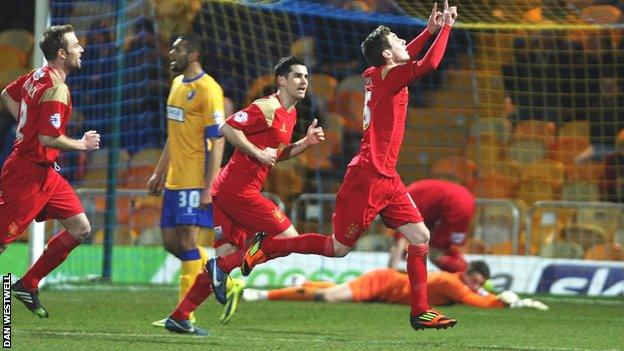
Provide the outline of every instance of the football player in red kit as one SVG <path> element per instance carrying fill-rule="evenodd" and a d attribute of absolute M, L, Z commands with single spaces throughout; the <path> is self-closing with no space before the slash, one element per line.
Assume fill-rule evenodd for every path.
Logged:
<path fill-rule="evenodd" d="M 465 271 L 468 265 L 459 248 L 465 243 L 467 233 L 475 211 L 475 198 L 469 190 L 460 184 L 438 179 L 424 179 L 412 183 L 407 188 L 410 195 L 415 202 L 427 226 L 431 230 L 429 245 L 429 259 L 442 270 L 450 272 L 458 272 Z M 393 244 L 390 251 L 390 267 L 397 268 L 403 258 L 407 241 L 399 232 L 395 232 Z"/>
<path fill-rule="evenodd" d="M 389 228 L 396 229 L 408 239 L 407 269 L 411 287 L 411 325 L 416 330 L 428 328 L 447 328 L 456 325 L 455 320 L 430 307 L 427 297 L 427 276 L 426 259 L 428 251 L 429 232 L 418 210 L 396 170 L 396 165 L 405 127 L 409 94 L 407 85 L 435 70 L 442 60 L 452 26 L 457 16 L 457 7 L 449 7 L 446 0 L 443 13 L 438 12 L 435 3 L 426 30 L 408 44 L 385 26 L 380 26 L 371 33 L 362 44 L 362 53 L 367 62 L 372 65 L 363 74 L 366 83 L 364 100 L 363 137 L 359 151 L 350 163 L 342 185 L 337 195 L 335 212 L 333 216 L 333 235 L 307 234 L 289 238 L 278 238 L 258 232 L 246 254 L 241 269 L 244 275 L 248 275 L 255 265 L 277 256 L 292 253 L 317 254 L 330 257 L 341 257 L 346 255 L 378 213 Z M 422 60 L 415 60 L 416 56 L 431 36 L 438 32 L 437 36 Z"/>
<path fill-rule="evenodd" d="M 38 43 L 49 64 L 20 77 L 8 85 L 1 93 L 2 101 L 17 121 L 16 138 L 12 152 L 5 162 L 0 180 L 0 253 L 34 220 L 58 219 L 65 229 L 50 239 L 42 255 L 20 280 L 12 286 L 13 293 L 28 309 L 41 318 L 48 318 L 48 313 L 38 299 L 38 283 L 66 259 L 70 252 L 90 234 L 90 225 L 79 199 L 67 181 L 58 172 L 58 167 L 55 162 L 60 150 L 95 150 L 99 148 L 100 135 L 95 131 L 87 131 L 81 139 L 71 139 L 64 134 L 71 115 L 72 107 L 70 92 L 64 81 L 70 71 L 80 68 L 82 48 L 70 24 L 47 28 Z"/>

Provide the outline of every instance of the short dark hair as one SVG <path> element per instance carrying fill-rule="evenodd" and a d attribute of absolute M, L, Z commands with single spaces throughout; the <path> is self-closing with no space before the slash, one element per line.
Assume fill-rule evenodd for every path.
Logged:
<path fill-rule="evenodd" d="M 490 278 L 490 271 L 489 267 L 486 262 L 481 260 L 476 260 L 478 261 L 471 261 L 469 265 L 467 271 L 468 274 L 477 273 L 481 274 L 486 280 Z"/>
<path fill-rule="evenodd" d="M 276 80 L 278 76 L 282 76 L 287 77 L 290 72 L 293 65 L 299 65 L 306 66 L 305 61 L 301 58 L 295 55 L 291 55 L 286 57 L 282 57 L 274 67 L 274 73 Z"/>
<path fill-rule="evenodd" d="M 199 56 L 197 61 L 201 61 L 201 58 L 204 52 L 204 46 L 203 41 L 198 35 L 194 34 L 184 34 L 179 36 L 179 39 L 185 43 L 185 46 L 187 53 L 197 52 Z"/>
<path fill-rule="evenodd" d="M 386 26 L 380 25 L 362 42 L 361 47 L 362 54 L 368 64 L 377 67 L 384 66 L 386 62 L 382 55 L 383 51 L 391 48 L 388 36 L 391 32 L 390 28 Z"/>
<path fill-rule="evenodd" d="M 39 40 L 39 46 L 43 53 L 45 58 L 49 61 L 57 59 L 57 54 L 59 49 L 67 49 L 68 43 L 64 35 L 67 33 L 75 32 L 73 28 L 69 23 L 64 25 L 58 25 L 52 26 L 46 29 Z"/>

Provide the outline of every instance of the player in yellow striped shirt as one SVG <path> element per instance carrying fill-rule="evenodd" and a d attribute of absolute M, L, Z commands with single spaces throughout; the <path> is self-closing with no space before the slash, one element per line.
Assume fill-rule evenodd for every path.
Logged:
<path fill-rule="evenodd" d="M 222 88 L 214 79 L 203 71 L 201 64 L 201 55 L 204 49 L 200 38 L 195 35 L 182 35 L 174 42 L 169 55 L 171 60 L 170 69 L 179 75 L 173 80 L 167 102 L 167 126 L 168 138 L 155 170 L 147 184 L 149 193 L 156 196 L 163 192 L 163 203 L 160 223 L 164 249 L 181 260 L 180 284 L 179 297 L 184 296 L 207 261 L 207 255 L 204 249 L 198 245 L 198 235 L 200 227 L 213 227 L 210 187 L 220 167 L 223 153 L 224 140 L 217 129 L 224 120 L 224 100 Z M 153 323 L 154 326 L 164 326 L 164 319 Z"/>

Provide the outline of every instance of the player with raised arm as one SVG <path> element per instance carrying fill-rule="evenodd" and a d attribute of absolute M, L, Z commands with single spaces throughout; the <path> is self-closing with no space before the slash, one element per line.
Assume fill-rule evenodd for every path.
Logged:
<path fill-rule="evenodd" d="M 59 167 L 55 162 L 60 150 L 99 150 L 100 135 L 94 130 L 86 131 L 81 139 L 72 139 L 64 134 L 72 113 L 72 105 L 70 92 L 65 82 L 67 75 L 72 71 L 80 68 L 83 49 L 78 40 L 71 25 L 59 25 L 47 28 L 39 41 L 39 45 L 48 63 L 42 67 L 20 77 L 8 85 L 1 93 L 1 99 L 17 122 L 16 137 L 11 154 L 5 162 L 0 180 L 0 253 L 27 228 L 33 220 L 42 221 L 57 218 L 65 229 L 61 231 L 49 240 L 42 255 L 28 271 L 11 288 L 15 297 L 39 318 L 46 318 L 50 315 L 38 300 L 38 283 L 66 259 L 71 251 L 89 235 L 91 228 L 79 198 L 67 181 L 59 173 Z"/>
<path fill-rule="evenodd" d="M 457 272 L 464 271 L 468 265 L 459 248 L 465 243 L 467 233 L 474 214 L 476 205 L 474 195 L 462 185 L 448 181 L 437 179 L 424 179 L 412 183 L 407 188 L 408 192 L 415 202 L 427 226 L 431 230 L 429 245 L 429 258 L 439 269 L 450 272 Z M 393 244 L 390 250 L 390 258 L 389 267 L 398 269 L 398 265 L 403 259 L 408 242 L 399 232 L 395 232 Z"/>
<path fill-rule="evenodd" d="M 293 253 L 316 254 L 332 257 L 344 257 L 377 215 L 381 216 L 387 226 L 401 232 L 408 240 L 407 270 L 411 285 L 411 325 L 416 330 L 428 328 L 440 329 L 454 326 L 457 321 L 428 306 L 426 283 L 427 279 L 426 259 L 428 250 L 429 232 L 418 210 L 396 170 L 396 165 L 405 127 L 408 101 L 408 84 L 435 70 L 442 60 L 452 26 L 457 16 L 457 7 L 449 7 L 446 0 L 443 13 L 439 13 L 435 3 L 424 31 L 408 44 L 385 26 L 380 26 L 371 33 L 362 44 L 362 53 L 367 62 L 373 66 L 362 73 L 366 82 L 364 103 L 363 136 L 360 149 L 349 165 L 342 185 L 337 194 L 335 211 L 333 215 L 333 236 L 309 234 L 291 238 L 277 238 L 259 233 L 246 253 L 241 269 L 244 275 L 248 275 L 255 265 L 264 262 L 272 257 Z M 439 30 L 437 37 L 423 58 L 419 60 L 414 59 L 430 37 Z"/>
<path fill-rule="evenodd" d="M 392 269 L 376 269 L 368 272 L 348 282 L 338 285 L 328 282 L 310 282 L 306 281 L 297 286 L 267 291 L 251 289 L 246 289 L 243 294 L 243 299 L 247 301 L 272 300 L 318 301 L 335 302 L 379 302 L 395 304 L 410 304 L 410 285 L 408 276 L 403 272 Z M 533 308 L 546 311 L 549 307 L 537 300 L 527 298 L 520 299 L 514 292 L 506 291 L 498 295 L 491 294 L 483 289 L 483 285 L 490 276 L 489 266 L 483 261 L 473 261 L 467 267 L 466 271 L 453 273 L 442 271 L 429 273 L 427 281 L 428 297 L 431 304 L 436 306 L 460 304 L 481 308 Z"/>
<path fill-rule="evenodd" d="M 232 269 L 240 266 L 247 247 L 247 243 L 254 233 L 263 230 L 278 236 L 285 237 L 298 235 L 287 216 L 270 200 L 261 194 L 261 189 L 272 167 L 278 162 L 297 156 L 311 146 L 324 140 L 324 133 L 315 119 L 308 129 L 305 137 L 291 144 L 292 133 L 297 119 L 296 104 L 305 97 L 308 85 L 308 72 L 303 60 L 295 56 L 281 58 L 273 70 L 278 92 L 257 100 L 247 107 L 229 117 L 220 128 L 221 133 L 236 149 L 228 163 L 219 173 L 213 184 L 211 193 L 213 202 L 216 239 L 213 245 L 218 257 L 209 260 L 205 270 L 200 273 L 191 289 L 166 321 L 166 328 L 173 332 L 205 335 L 206 331 L 196 327 L 189 321 L 189 315 L 214 291 L 216 299 L 227 306 L 221 321 L 226 322 L 235 310 L 241 290 L 233 289 L 236 294 L 229 298 L 226 293 L 227 275 Z"/>
<path fill-rule="evenodd" d="M 201 57 L 204 50 L 201 39 L 195 34 L 178 36 L 169 53 L 171 61 L 170 67 L 173 72 L 181 74 L 173 79 L 167 102 L 167 131 L 168 137 L 161 156 L 153 174 L 148 181 L 147 186 L 149 194 L 157 196 L 163 192 L 163 203 L 160 224 L 164 249 L 181 260 L 179 299 L 183 298 L 208 260 L 206 251 L 198 244 L 198 235 L 201 227 L 212 228 L 212 203 L 210 188 L 221 165 L 224 146 L 224 141 L 219 131 L 219 126 L 224 120 L 224 98 L 222 89 L 215 79 L 204 72 L 201 63 Z M 166 318 L 152 323 L 155 327 L 164 327 Z"/>

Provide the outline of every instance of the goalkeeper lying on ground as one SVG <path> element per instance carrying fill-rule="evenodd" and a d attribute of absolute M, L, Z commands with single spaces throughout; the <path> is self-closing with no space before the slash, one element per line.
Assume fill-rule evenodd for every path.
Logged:
<path fill-rule="evenodd" d="M 349 282 L 338 285 L 328 282 L 304 282 L 294 287 L 266 291 L 251 289 L 243 290 L 243 299 L 247 301 L 268 300 L 291 300 L 340 302 L 345 301 L 368 302 L 381 302 L 403 304 L 410 304 L 410 289 L 409 280 L 406 274 L 393 269 L 378 269 L 367 273 Z M 527 298 L 521 299 L 514 292 L 506 291 L 498 295 L 490 294 L 481 287 L 489 277 L 489 268 L 484 261 L 475 261 L 470 263 L 467 271 L 454 273 L 444 272 L 431 272 L 428 277 L 427 284 L 430 304 L 439 306 L 458 303 L 483 308 L 501 308 L 508 307 L 515 308 L 524 307 L 547 310 L 547 306 L 539 301 Z"/>

